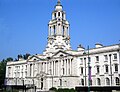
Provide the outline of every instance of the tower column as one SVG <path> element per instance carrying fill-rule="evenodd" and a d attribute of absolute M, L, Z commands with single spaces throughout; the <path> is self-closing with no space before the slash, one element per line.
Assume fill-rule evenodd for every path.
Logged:
<path fill-rule="evenodd" d="M 51 28 L 50 25 L 48 31 L 49 29 L 49 36 L 51 36 Z"/>
<path fill-rule="evenodd" d="M 54 33 L 54 30 L 52 25 L 51 30 L 51 34 L 53 37 Z"/>

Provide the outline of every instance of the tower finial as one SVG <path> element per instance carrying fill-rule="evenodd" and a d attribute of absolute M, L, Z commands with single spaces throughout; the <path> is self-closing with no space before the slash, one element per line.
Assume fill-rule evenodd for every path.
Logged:
<path fill-rule="evenodd" d="M 60 2 L 60 0 L 58 0 L 57 5 L 61 5 Z"/>

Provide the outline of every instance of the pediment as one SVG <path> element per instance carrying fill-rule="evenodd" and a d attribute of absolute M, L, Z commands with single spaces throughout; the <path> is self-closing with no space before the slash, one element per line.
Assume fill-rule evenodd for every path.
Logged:
<path fill-rule="evenodd" d="M 51 57 L 53 58 L 64 57 L 69 56 L 73 56 L 73 55 L 64 51 L 61 51 L 61 50 L 57 52 Z"/>
<path fill-rule="evenodd" d="M 34 55 L 32 56 L 27 60 L 30 61 L 44 61 L 44 59 L 37 57 L 39 56 Z"/>

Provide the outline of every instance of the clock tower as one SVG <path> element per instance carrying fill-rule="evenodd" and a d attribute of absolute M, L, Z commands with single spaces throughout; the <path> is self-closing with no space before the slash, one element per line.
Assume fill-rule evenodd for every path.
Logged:
<path fill-rule="evenodd" d="M 45 55 L 51 55 L 56 52 L 60 50 L 71 50 L 70 41 L 69 29 L 70 25 L 68 21 L 66 19 L 66 14 L 64 10 L 63 12 L 63 6 L 61 4 L 60 0 L 58 0 L 57 5 L 56 4 L 55 9 L 52 13 L 52 19 L 49 21 L 48 26 L 48 42 L 46 48 L 44 52 Z"/>

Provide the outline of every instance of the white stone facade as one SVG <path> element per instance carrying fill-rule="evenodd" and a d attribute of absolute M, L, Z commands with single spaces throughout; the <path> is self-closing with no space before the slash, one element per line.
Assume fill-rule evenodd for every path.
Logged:
<path fill-rule="evenodd" d="M 44 90 L 50 90 L 48 89 L 52 87 L 61 88 L 74 88 L 77 86 L 87 86 L 88 84 L 88 58 L 90 58 L 91 76 L 91 86 L 115 86 L 120 85 L 120 44 L 113 45 L 109 46 L 103 46 L 100 44 L 96 44 L 96 47 L 88 50 L 86 50 L 80 45 L 76 51 L 72 50 L 70 44 L 69 28 L 69 24 L 67 20 L 66 21 L 66 16 L 65 11 L 62 10 L 62 6 L 59 1 L 58 1 L 52 14 L 52 20 L 49 22 L 48 27 L 49 27 L 48 34 L 49 32 L 47 46 L 45 50 L 42 55 L 39 54 L 31 56 L 26 60 L 20 59 L 22 60 L 17 61 L 13 61 L 7 62 L 6 71 L 6 85 L 17 85 L 36 86 L 37 91 Z"/>

